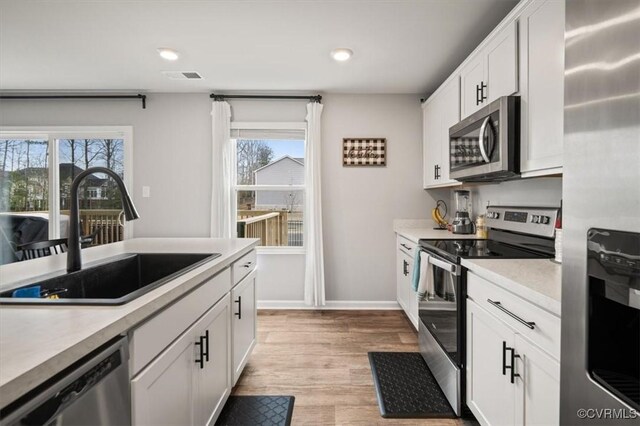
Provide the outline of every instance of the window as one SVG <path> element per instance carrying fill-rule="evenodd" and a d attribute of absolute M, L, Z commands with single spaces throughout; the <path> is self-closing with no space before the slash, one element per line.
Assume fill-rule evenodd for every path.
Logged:
<path fill-rule="evenodd" d="M 305 123 L 232 123 L 231 136 L 235 166 L 233 188 L 236 200 L 236 228 L 238 237 L 259 238 L 261 247 L 303 247 L 303 229 L 305 185 Z"/>
<path fill-rule="evenodd" d="M 0 128 L 0 264 L 21 260 L 20 245 L 50 239 L 65 238 L 68 234 L 71 183 L 78 174 L 90 167 L 100 166 L 112 169 L 130 186 L 130 172 L 125 173 L 125 148 L 130 145 L 130 128 L 72 129 L 65 128 L 29 131 Z M 129 231 L 125 230 L 121 216 L 122 212 L 120 196 L 114 181 L 104 174 L 96 173 L 85 177 L 79 189 L 81 235 L 91 237 L 90 245 L 98 245 L 121 241 Z"/>

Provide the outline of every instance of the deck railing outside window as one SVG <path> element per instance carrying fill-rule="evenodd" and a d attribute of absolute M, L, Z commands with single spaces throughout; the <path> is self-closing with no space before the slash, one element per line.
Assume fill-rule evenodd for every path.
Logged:
<path fill-rule="evenodd" d="M 238 210 L 237 231 L 239 238 L 260 238 L 260 246 L 303 246 L 303 224 L 301 214 L 293 212 L 283 211 L 251 210 Z"/>

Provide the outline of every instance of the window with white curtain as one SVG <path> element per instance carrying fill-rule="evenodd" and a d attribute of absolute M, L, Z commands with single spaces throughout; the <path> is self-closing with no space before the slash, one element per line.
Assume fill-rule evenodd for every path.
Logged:
<path fill-rule="evenodd" d="M 127 186 L 131 187 L 131 129 L 127 127 L 60 127 L 56 128 L 0 128 L 0 264 L 21 260 L 20 246 L 33 242 L 67 237 L 71 196 L 70 191 L 71 183 L 76 176 L 87 168 L 99 166 L 110 168 L 123 178 Z M 130 234 L 130 229 L 123 224 L 121 198 L 114 181 L 106 175 L 96 173 L 86 177 L 80 187 L 79 194 L 81 235 L 88 237 L 86 245 L 99 245 L 120 241 Z"/>
<path fill-rule="evenodd" d="M 288 247 L 300 249 L 304 247 L 303 233 L 305 185 L 305 157 L 306 123 L 251 123 L 231 122 L 231 138 L 234 169 L 232 173 L 232 196 L 236 199 L 235 208 L 235 227 L 238 237 L 259 238 L 261 247 Z"/>

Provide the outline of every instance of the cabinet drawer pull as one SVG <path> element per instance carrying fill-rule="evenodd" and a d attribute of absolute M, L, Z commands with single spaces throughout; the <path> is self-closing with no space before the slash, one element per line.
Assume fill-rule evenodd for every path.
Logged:
<path fill-rule="evenodd" d="M 199 364 L 200 368 L 203 369 L 204 367 L 204 336 L 200 336 L 198 341 L 194 343 L 199 349 L 199 358 L 200 359 L 196 358 L 195 363 Z"/>
<path fill-rule="evenodd" d="M 412 248 L 403 243 L 399 244 L 406 249 L 408 250 L 412 250 Z"/>
<path fill-rule="evenodd" d="M 233 315 L 236 315 L 240 321 L 241 319 L 241 296 L 238 296 L 238 299 L 234 301 L 234 302 L 238 304 L 238 312 Z"/>
<path fill-rule="evenodd" d="M 490 299 L 487 299 L 488 302 L 502 311 L 522 324 L 529 328 L 533 330 L 535 327 L 535 322 L 528 322 L 524 320 L 515 314 L 508 310 L 502 306 L 501 302 L 497 301 L 494 301 Z"/>
<path fill-rule="evenodd" d="M 251 262 L 248 262 L 242 265 L 242 267 L 246 268 L 250 268 L 253 263 L 254 262 L 249 261 Z"/>

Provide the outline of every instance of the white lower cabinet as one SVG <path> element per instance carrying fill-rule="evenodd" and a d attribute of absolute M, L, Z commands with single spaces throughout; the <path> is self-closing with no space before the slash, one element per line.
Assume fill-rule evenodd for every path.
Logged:
<path fill-rule="evenodd" d="M 233 305 L 232 310 L 232 323 L 233 345 L 232 349 L 233 369 L 232 373 L 234 386 L 240 376 L 256 343 L 256 279 L 257 275 L 254 270 L 240 282 L 231 292 Z"/>
<path fill-rule="evenodd" d="M 196 385 L 194 415 L 196 425 L 213 425 L 231 392 L 231 376 L 229 368 L 231 356 L 230 312 L 231 308 L 228 294 L 224 299 L 217 303 L 196 325 L 196 333 L 199 340 L 202 335 L 202 356 L 199 345 L 196 353 L 195 370 L 195 379 Z"/>
<path fill-rule="evenodd" d="M 229 324 L 230 318 L 230 303 L 228 294 L 209 310 L 133 379 L 131 383 L 133 415 L 133 424 L 138 425 L 205 425 L 214 422 L 231 390 L 231 383 L 229 370 L 230 344 Z"/>
<path fill-rule="evenodd" d="M 232 388 L 243 370 L 256 342 L 256 285 L 257 279 L 255 251 L 251 251 L 192 291 L 145 322 L 130 331 L 132 414 L 133 424 L 137 426 L 166 425 L 213 425 L 229 396 Z"/>
<path fill-rule="evenodd" d="M 515 353 L 520 356 L 516 360 L 516 370 L 520 377 L 516 382 L 516 425 L 551 425 L 558 424 L 559 420 L 560 388 L 559 380 L 560 374 L 560 363 L 523 337 L 516 335 L 515 346 Z"/>
<path fill-rule="evenodd" d="M 506 293 L 492 284 L 469 273 L 467 308 L 467 364 L 466 368 L 467 388 L 467 405 L 482 425 L 557 425 L 559 421 L 560 363 L 551 353 L 559 353 L 559 348 L 550 347 L 544 336 L 552 334 L 548 328 L 555 328 L 550 321 L 550 314 L 524 300 L 517 302 L 514 295 L 507 297 Z M 503 311 L 508 308 L 517 310 L 516 315 L 527 311 L 527 320 L 532 329 Z M 550 353 L 541 347 L 550 348 Z"/>
<path fill-rule="evenodd" d="M 515 420 L 515 386 L 510 383 L 510 371 L 505 369 L 507 347 L 513 348 L 515 337 L 513 331 L 472 301 L 467 300 L 467 404 L 481 424 L 488 425 L 513 425 Z"/>
<path fill-rule="evenodd" d="M 412 279 L 414 263 L 413 257 L 401 249 L 397 249 L 397 264 L 396 268 L 397 284 L 397 300 L 416 330 L 418 329 L 418 303 L 416 295 L 412 287 Z M 405 240 L 399 236 L 398 239 Z M 415 247 L 410 250 L 416 250 Z"/>

